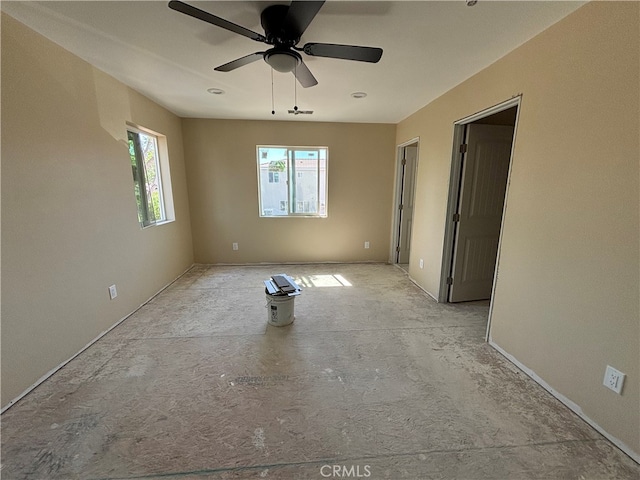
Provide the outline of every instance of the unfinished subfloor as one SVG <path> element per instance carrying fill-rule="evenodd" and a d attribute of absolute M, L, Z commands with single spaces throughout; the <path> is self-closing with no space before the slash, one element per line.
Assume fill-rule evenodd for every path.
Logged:
<path fill-rule="evenodd" d="M 488 302 L 454 305 L 438 304 L 414 285 L 402 270 L 388 264 L 234 267 L 197 266 L 2 415 L 2 479 L 312 479 L 335 478 L 408 479 L 632 479 L 640 477 L 640 467 L 497 353 L 484 341 Z M 268 327 L 263 280 L 284 271 L 306 288 L 295 301 L 296 322 L 287 327 Z"/>

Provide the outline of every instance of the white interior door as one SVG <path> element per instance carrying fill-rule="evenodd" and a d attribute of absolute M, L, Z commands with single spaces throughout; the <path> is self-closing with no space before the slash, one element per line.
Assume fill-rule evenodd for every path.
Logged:
<path fill-rule="evenodd" d="M 513 139 L 514 127 L 510 126 L 480 125 L 470 124 L 467 127 L 466 146 L 458 206 L 451 281 L 449 292 L 449 302 L 457 302 L 486 299 L 490 299 L 492 289 L 511 152 Z"/>
<path fill-rule="evenodd" d="M 397 263 L 404 264 L 409 263 L 411 233 L 413 218 L 415 180 L 415 175 L 417 159 L 417 144 L 404 147 L 404 160 L 402 180 L 402 192 L 400 204 L 400 221 L 397 254 Z"/>

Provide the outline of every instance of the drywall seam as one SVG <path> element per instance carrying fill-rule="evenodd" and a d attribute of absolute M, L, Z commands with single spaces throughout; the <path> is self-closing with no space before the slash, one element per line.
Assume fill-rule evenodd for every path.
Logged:
<path fill-rule="evenodd" d="M 33 384 L 12 400 L 0 410 L 0 414 L 2 414 L 18 402 L 41 384 L 58 371 L 94 344 L 104 336 L 147 304 L 184 275 L 196 265 L 193 264 L 173 280 L 167 284 L 131 312 L 119 320 L 106 330 L 92 340 L 80 350 L 72 356 L 55 367 L 46 373 Z"/>
<path fill-rule="evenodd" d="M 546 390 L 553 396 L 571 410 L 588 424 L 616 446 L 637 463 L 640 464 L 640 453 L 633 451 L 630 447 L 620 440 L 609 433 L 584 413 L 579 405 L 575 403 L 554 389 L 548 384 L 532 370 L 525 366 L 512 355 L 505 351 L 490 338 L 488 342 L 491 346 L 519 369 Z"/>

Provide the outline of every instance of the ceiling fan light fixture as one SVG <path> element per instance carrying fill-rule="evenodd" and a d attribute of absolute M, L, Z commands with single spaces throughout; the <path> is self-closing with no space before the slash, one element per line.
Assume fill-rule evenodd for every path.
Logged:
<path fill-rule="evenodd" d="M 270 51 L 265 54 L 264 59 L 274 70 L 284 73 L 292 72 L 300 62 L 300 56 L 296 52 L 285 50 L 278 50 L 276 51 Z"/>
<path fill-rule="evenodd" d="M 222 95 L 226 92 L 224 90 L 217 88 L 211 88 L 207 89 L 207 92 L 214 95 Z"/>
<path fill-rule="evenodd" d="M 366 97 L 367 95 L 367 93 L 363 92 L 355 92 L 351 94 L 352 97 L 356 99 L 361 99 Z"/>

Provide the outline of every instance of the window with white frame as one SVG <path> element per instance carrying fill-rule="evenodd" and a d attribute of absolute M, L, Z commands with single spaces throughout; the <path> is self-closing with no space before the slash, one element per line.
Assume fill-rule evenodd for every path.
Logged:
<path fill-rule="evenodd" d="M 328 147 L 299 147 L 257 146 L 257 155 L 259 195 L 259 212 L 261 217 L 327 217 L 327 179 Z"/>
<path fill-rule="evenodd" d="M 167 158 L 162 158 L 161 150 L 164 150 L 164 157 L 166 157 L 166 140 L 164 136 L 129 126 L 127 128 L 129 152 L 133 175 L 135 196 L 137 205 L 139 222 L 142 227 L 146 227 L 173 220 L 173 205 L 171 197 L 171 190 L 168 163 Z"/>

